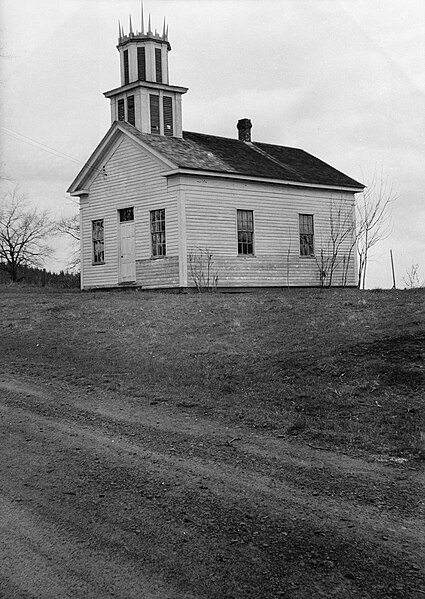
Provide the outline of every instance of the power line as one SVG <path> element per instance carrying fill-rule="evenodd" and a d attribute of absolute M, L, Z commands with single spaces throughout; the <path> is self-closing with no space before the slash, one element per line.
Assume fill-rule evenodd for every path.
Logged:
<path fill-rule="evenodd" d="M 57 157 L 66 159 L 71 161 L 79 165 L 84 165 L 85 163 L 59 150 L 50 147 L 43 143 L 33 139 L 25 135 L 12 130 L 0 125 L 0 128 L 12 137 L 29 144 L 34 146 L 40 149 Z M 96 171 L 100 173 L 103 171 L 95 167 L 86 167 L 90 170 Z"/>

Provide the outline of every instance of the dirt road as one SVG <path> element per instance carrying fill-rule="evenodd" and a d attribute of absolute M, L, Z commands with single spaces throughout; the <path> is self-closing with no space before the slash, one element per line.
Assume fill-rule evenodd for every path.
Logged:
<path fill-rule="evenodd" d="M 355 598 L 425 598 L 424 563 L 425 536 L 423 527 L 424 479 L 418 464 L 385 464 L 307 447 L 285 438 L 268 436 L 246 428 L 226 428 L 223 424 L 191 415 L 190 403 L 180 408 L 88 388 L 70 387 L 65 383 L 15 375 L 0 375 L 1 442 L 0 547 L 0 596 L 5 599 L 120 598 L 124 599 L 261 598 L 287 597 L 292 599 L 320 597 Z"/>

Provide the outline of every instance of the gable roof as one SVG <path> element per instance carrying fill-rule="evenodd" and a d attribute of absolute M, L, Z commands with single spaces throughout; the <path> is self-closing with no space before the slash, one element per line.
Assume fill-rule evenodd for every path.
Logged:
<path fill-rule="evenodd" d="M 115 121 L 67 191 L 76 195 L 86 178 L 86 174 L 93 170 L 95 164 L 101 160 L 107 146 L 118 134 L 128 134 L 133 140 L 138 141 L 171 168 L 243 176 L 282 181 L 290 183 L 350 188 L 360 191 L 365 186 L 301 149 L 256 142 L 245 142 L 235 139 L 184 131 L 182 138 L 154 135 L 143 133 L 125 121 Z"/>
<path fill-rule="evenodd" d="M 142 133 L 134 127 L 124 122 L 125 128 L 138 138 L 172 162 L 179 168 L 235 174 L 303 183 L 358 188 L 363 188 L 363 185 L 312 155 L 301 149 L 256 142 L 243 142 L 237 139 L 228 138 L 193 132 L 183 131 L 183 139 Z"/>

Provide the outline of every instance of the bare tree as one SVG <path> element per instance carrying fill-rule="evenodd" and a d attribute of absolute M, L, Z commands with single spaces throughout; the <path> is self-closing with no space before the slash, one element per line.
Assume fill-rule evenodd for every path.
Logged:
<path fill-rule="evenodd" d="M 18 281 L 20 267 L 24 265 L 29 266 L 41 266 L 44 260 L 54 252 L 47 242 L 47 238 L 55 233 L 56 226 L 48 211 L 31 207 L 26 197 L 15 189 L 11 192 L 6 192 L 0 200 L 0 268 L 9 273 L 12 282 Z"/>
<path fill-rule="evenodd" d="M 315 252 L 316 263 L 319 271 L 320 286 L 324 286 L 331 287 L 334 280 L 334 276 L 337 268 L 341 267 L 341 283 L 344 287 L 347 282 L 349 265 L 353 262 L 351 260 L 356 241 L 355 227 L 354 222 L 352 205 L 347 202 L 342 196 L 338 199 L 332 199 L 329 208 L 329 236 Z"/>
<path fill-rule="evenodd" d="M 391 231 L 390 210 L 391 206 L 399 197 L 394 193 L 392 185 L 388 184 L 388 179 L 383 177 L 382 172 L 379 176 L 375 171 L 370 185 L 357 197 L 356 206 L 356 219 L 357 231 L 356 235 L 358 258 L 358 275 L 357 279 L 358 287 L 364 289 L 370 249 L 379 242 L 387 238 Z"/>
<path fill-rule="evenodd" d="M 69 260 L 68 267 L 71 271 L 77 270 L 80 264 L 80 223 L 79 214 L 74 214 L 73 216 L 67 217 L 61 217 L 57 222 L 57 228 L 58 232 L 68 235 L 71 240 L 73 249 Z"/>

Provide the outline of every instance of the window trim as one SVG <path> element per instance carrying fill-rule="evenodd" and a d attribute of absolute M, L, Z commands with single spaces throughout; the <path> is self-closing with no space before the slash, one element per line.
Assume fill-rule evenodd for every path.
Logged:
<path fill-rule="evenodd" d="M 144 46 L 140 46 L 138 47 L 137 48 L 137 58 L 138 76 L 138 80 L 141 81 L 145 81 L 147 80 L 146 73 L 146 51 Z"/>
<path fill-rule="evenodd" d="M 126 121 L 134 126 L 135 126 L 135 97 L 134 95 L 130 95 L 126 98 L 127 117 Z"/>
<path fill-rule="evenodd" d="M 149 94 L 149 107 L 150 129 L 150 133 L 154 135 L 161 135 L 161 109 L 160 94 Z M 153 108 L 157 109 L 157 118 L 158 116 L 157 122 L 154 123 L 153 116 Z M 157 130 L 153 130 L 153 126 L 157 126 L 158 128 Z"/>
<path fill-rule="evenodd" d="M 117 101 L 117 120 L 121 122 L 126 120 L 125 117 L 125 98 L 119 98 Z M 123 116 L 122 117 L 122 118 L 119 117 Z"/>
<path fill-rule="evenodd" d="M 165 208 L 158 208 L 156 209 L 150 210 L 149 215 L 150 238 L 151 246 L 151 259 L 161 259 L 167 257 L 166 227 L 166 212 Z M 156 231 L 153 230 L 153 224 L 157 222 L 163 223 L 163 229 Z M 154 236 L 158 235 L 163 235 L 163 241 L 158 242 L 154 241 Z M 152 216 L 159 212 L 163 213 L 161 218 L 158 220 L 154 220 Z M 156 253 L 158 247 L 163 246 L 163 253 L 160 254 Z"/>
<path fill-rule="evenodd" d="M 155 79 L 156 83 L 163 83 L 163 79 L 162 58 L 162 49 L 157 47 L 156 46 L 154 54 L 155 58 Z"/>
<path fill-rule="evenodd" d="M 130 81 L 129 59 L 129 53 L 127 48 L 123 53 L 123 59 L 124 79 L 124 85 L 127 85 Z"/>
<path fill-rule="evenodd" d="M 252 209 L 241 208 L 237 208 L 235 216 L 236 224 L 236 248 L 237 256 L 247 258 L 251 257 L 255 257 L 255 211 Z M 252 247 L 252 252 L 248 253 L 239 253 L 239 223 L 238 214 L 241 212 L 250 212 L 252 215 L 252 232 L 251 230 L 252 239 L 251 243 Z M 240 242 L 248 244 L 249 242 Z"/>
<path fill-rule="evenodd" d="M 105 252 L 104 229 L 104 219 L 95 219 L 90 222 L 92 223 L 91 228 L 91 236 L 92 258 L 92 265 L 95 266 L 105 264 Z M 94 235 L 95 231 L 94 229 L 95 223 L 101 223 L 102 239 L 95 239 Z M 101 253 L 103 258 L 100 260 L 96 260 L 96 254 L 95 243 L 101 241 L 102 247 Z"/>
<path fill-rule="evenodd" d="M 314 213 L 298 213 L 298 220 L 299 242 L 299 254 L 300 258 L 304 259 L 315 258 L 315 236 Z M 312 244 L 311 242 L 312 250 L 310 253 L 303 254 L 301 250 L 302 245 L 301 242 L 301 235 L 311 235 L 312 239 Z M 312 229 L 312 233 L 307 233 L 301 232 L 301 217 L 304 216 L 311 217 Z"/>
<path fill-rule="evenodd" d="M 127 222 L 132 222 L 135 220 L 134 217 L 134 208 L 133 206 L 129 206 L 129 207 L 118 209 L 118 215 L 119 221 L 120 223 Z"/>

